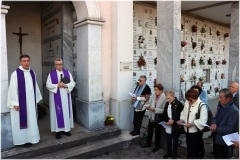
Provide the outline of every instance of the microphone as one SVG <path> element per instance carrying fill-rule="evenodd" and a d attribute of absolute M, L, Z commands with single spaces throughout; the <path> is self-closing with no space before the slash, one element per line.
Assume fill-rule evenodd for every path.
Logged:
<path fill-rule="evenodd" d="M 63 74 L 60 74 L 60 78 L 61 76 L 60 81 L 61 82 L 62 82 L 63 76 Z"/>

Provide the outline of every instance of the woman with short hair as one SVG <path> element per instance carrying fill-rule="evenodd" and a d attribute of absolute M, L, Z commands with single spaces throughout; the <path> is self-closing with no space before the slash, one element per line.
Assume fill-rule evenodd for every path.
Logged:
<path fill-rule="evenodd" d="M 143 148 L 150 147 L 151 145 L 152 138 L 153 134 L 153 130 L 155 127 L 155 146 L 152 150 L 152 152 L 155 152 L 159 150 L 160 149 L 161 133 L 161 125 L 157 124 L 163 120 L 163 116 L 164 106 L 166 102 L 166 98 L 164 93 L 163 90 L 164 89 L 162 85 L 160 83 L 155 85 L 154 84 L 154 88 L 155 94 L 153 94 L 151 104 L 145 108 L 148 110 L 149 110 L 149 114 L 148 118 L 149 118 L 148 128 L 148 132 L 147 143 L 141 146 Z"/>
<path fill-rule="evenodd" d="M 186 92 L 185 96 L 187 100 L 186 100 L 183 111 L 181 113 L 180 120 L 177 122 L 180 126 L 183 122 L 185 124 L 184 128 L 186 132 L 187 152 L 187 158 L 190 159 L 201 158 L 199 154 L 200 150 L 200 146 L 202 137 L 201 136 L 201 132 L 198 132 L 198 128 L 201 130 L 205 127 L 201 124 L 206 124 L 207 122 L 208 117 L 207 108 L 203 106 L 201 107 L 200 114 L 200 118 L 196 120 L 196 113 L 198 113 L 198 109 L 201 104 L 206 105 L 200 100 L 199 96 L 198 91 L 194 90 L 195 89 L 191 89 Z"/>
<path fill-rule="evenodd" d="M 165 93 L 167 102 L 165 105 L 164 111 L 163 113 L 164 117 L 164 121 L 165 121 L 167 126 L 170 126 L 170 128 L 166 129 L 167 148 L 167 154 L 164 155 L 163 158 L 168 159 L 166 158 L 172 157 L 172 159 L 176 159 L 177 158 L 178 140 L 178 139 L 180 135 L 179 127 L 177 123 L 178 120 L 180 120 L 180 115 L 182 111 L 184 106 L 183 105 L 175 96 L 175 92 L 170 90 Z"/>

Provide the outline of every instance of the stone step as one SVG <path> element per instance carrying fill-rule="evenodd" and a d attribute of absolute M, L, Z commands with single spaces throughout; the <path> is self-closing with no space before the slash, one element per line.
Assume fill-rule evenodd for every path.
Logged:
<path fill-rule="evenodd" d="M 61 139 L 55 139 L 55 137 L 50 138 L 42 140 L 38 143 L 31 146 L 31 147 L 27 148 L 20 146 L 15 147 L 11 149 L 7 150 L 1 152 L 1 158 L 4 159 L 23 159 L 32 158 L 38 156 L 55 152 L 74 147 L 96 141 L 106 139 L 108 139 L 114 136 L 117 136 L 121 134 L 121 130 L 118 127 L 114 126 L 106 126 L 106 127 L 92 131 L 82 132 L 84 131 L 74 133 L 71 137 L 68 137 L 64 135 L 63 134 Z"/>
<path fill-rule="evenodd" d="M 122 134 L 120 135 L 93 142 L 89 142 L 89 143 L 70 148 L 55 152 L 39 156 L 34 157 L 33 159 L 80 159 L 87 159 L 95 157 L 103 154 L 108 153 L 124 148 L 129 147 L 129 146 L 140 142 L 140 137 L 138 136 L 131 136 L 128 131 L 122 131 Z"/>

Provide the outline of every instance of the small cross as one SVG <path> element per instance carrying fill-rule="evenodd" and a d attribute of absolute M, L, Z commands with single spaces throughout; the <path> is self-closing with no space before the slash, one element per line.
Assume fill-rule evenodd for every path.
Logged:
<path fill-rule="evenodd" d="M 20 50 L 20 55 L 22 55 L 22 40 L 23 42 L 22 37 L 29 34 L 25 33 L 22 33 L 21 31 L 21 27 L 19 27 L 19 33 L 15 33 L 15 32 L 12 33 L 19 36 Z"/>

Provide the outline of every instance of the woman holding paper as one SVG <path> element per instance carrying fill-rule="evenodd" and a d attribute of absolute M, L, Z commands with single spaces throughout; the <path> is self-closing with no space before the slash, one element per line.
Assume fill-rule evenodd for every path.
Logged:
<path fill-rule="evenodd" d="M 180 115 L 182 111 L 184 106 L 183 105 L 175 96 L 175 92 L 170 90 L 165 93 L 167 102 L 165 105 L 164 111 L 163 113 L 164 117 L 164 121 L 165 121 L 167 126 L 169 126 L 171 127 L 164 130 L 166 130 L 167 148 L 167 154 L 166 154 L 162 157 L 166 159 L 172 156 L 172 160 L 173 159 L 177 158 L 178 140 L 180 134 L 179 127 L 177 123 L 178 120 L 180 120 Z"/>
<path fill-rule="evenodd" d="M 199 96 L 198 91 L 194 90 L 195 89 L 191 89 L 186 92 L 185 96 L 187 100 L 185 102 L 183 111 L 181 113 L 180 119 L 177 123 L 180 125 L 181 123 L 185 123 L 185 124 L 184 128 L 186 132 L 187 152 L 187 158 L 190 159 L 201 158 L 199 152 L 200 154 L 200 148 L 202 136 L 201 138 L 201 132 L 198 132 L 197 128 L 201 129 L 201 130 L 205 127 L 201 124 L 206 124 L 208 118 L 207 108 L 205 107 L 201 107 L 200 114 L 200 118 L 198 119 L 196 119 L 196 113 L 198 112 L 199 104 L 200 106 L 203 102 L 200 100 Z"/>
<path fill-rule="evenodd" d="M 155 85 L 154 84 L 154 88 L 155 94 L 153 94 L 151 104 L 145 108 L 148 110 L 149 110 L 149 115 L 148 132 L 147 143 L 141 146 L 143 148 L 150 147 L 151 145 L 152 138 L 153 134 L 153 130 L 155 127 L 155 146 L 152 150 L 152 152 L 155 152 L 159 150 L 160 149 L 161 133 L 161 125 L 157 124 L 162 121 L 163 121 L 163 116 L 164 106 L 166 102 L 166 98 L 164 93 L 163 91 L 163 87 L 160 83 Z"/>

